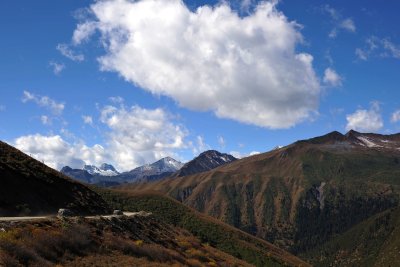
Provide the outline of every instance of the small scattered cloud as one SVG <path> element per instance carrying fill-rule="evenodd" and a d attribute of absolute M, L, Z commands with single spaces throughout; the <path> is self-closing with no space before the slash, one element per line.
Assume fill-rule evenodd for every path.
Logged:
<path fill-rule="evenodd" d="M 384 125 L 382 117 L 380 110 L 380 106 L 378 102 L 372 102 L 369 110 L 363 109 L 358 109 L 353 113 L 346 116 L 347 123 L 346 130 L 350 130 L 352 129 L 357 131 L 368 132 L 376 132 L 380 130 Z"/>
<path fill-rule="evenodd" d="M 4 105 L 0 105 L 0 112 L 3 111 L 7 110 L 6 109 L 6 106 Z"/>
<path fill-rule="evenodd" d="M 190 143 L 190 145 L 192 148 L 192 150 L 193 154 L 197 156 L 199 154 L 207 150 L 209 150 L 212 148 L 205 142 L 204 137 L 203 137 L 199 135 L 196 138 L 196 144 L 193 144 L 193 142 Z"/>
<path fill-rule="evenodd" d="M 48 96 L 44 96 L 36 95 L 28 91 L 24 91 L 23 93 L 22 102 L 25 103 L 29 102 L 33 102 L 42 107 L 44 107 L 48 109 L 56 115 L 60 115 L 63 111 L 65 107 L 65 105 L 66 104 L 57 102 L 49 97 Z"/>
<path fill-rule="evenodd" d="M 396 122 L 400 121 L 400 110 L 396 110 L 396 111 L 392 113 L 391 117 L 391 121 L 392 123 L 396 123 Z"/>
<path fill-rule="evenodd" d="M 375 36 L 371 36 L 365 40 L 365 45 L 361 48 L 356 48 L 355 53 L 356 56 L 359 60 L 366 61 L 372 57 L 389 58 L 400 59 L 400 45 L 394 43 L 388 38 L 379 38 Z"/>
<path fill-rule="evenodd" d="M 92 127 L 93 123 L 93 118 L 91 116 L 87 116 L 83 115 L 82 118 L 82 119 L 85 125 L 86 124 L 91 125 Z"/>
<path fill-rule="evenodd" d="M 342 85 L 342 78 L 335 70 L 331 68 L 327 68 L 324 72 L 323 82 L 327 85 L 330 86 L 337 87 Z"/>
<path fill-rule="evenodd" d="M 51 118 L 50 120 L 49 116 L 43 115 L 40 117 L 40 119 L 43 125 L 51 125 Z"/>
<path fill-rule="evenodd" d="M 225 138 L 224 140 L 223 136 L 218 136 L 218 143 L 220 147 L 221 148 L 225 148 L 226 143 L 225 142 Z"/>
<path fill-rule="evenodd" d="M 72 38 L 74 44 L 80 44 L 92 37 L 95 30 L 105 49 L 105 54 L 97 59 L 101 70 L 115 72 L 131 83 L 156 95 L 163 95 L 173 98 L 180 106 L 197 111 L 212 111 L 219 117 L 268 128 L 288 128 L 311 118 L 317 112 L 321 88 L 313 67 L 313 56 L 304 52 L 299 52 L 298 45 L 304 43 L 299 24 L 288 19 L 277 7 L 278 1 L 261 1 L 243 18 L 237 11 L 232 9 L 227 1 L 222 1 L 214 6 L 205 5 L 192 10 L 185 5 L 184 1 L 144 0 L 133 1 L 121 0 L 119 1 L 96 1 L 90 7 L 91 18 L 78 23 Z M 243 6 L 248 7 L 252 1 L 243 1 Z"/>
<path fill-rule="evenodd" d="M 77 45 L 87 41 L 90 37 L 96 30 L 97 27 L 96 22 L 87 22 L 79 24 L 78 24 L 73 34 L 73 36 L 72 38 L 73 44 Z"/>
<path fill-rule="evenodd" d="M 354 32 L 356 31 L 356 27 L 353 20 L 349 18 L 348 18 L 346 19 L 345 19 L 341 22 L 340 27 L 348 31 L 349 32 Z"/>
<path fill-rule="evenodd" d="M 322 9 L 322 11 L 326 13 L 330 16 L 333 27 L 329 33 L 328 36 L 333 39 L 336 38 L 340 31 L 344 31 L 352 33 L 356 32 L 356 27 L 354 22 L 352 18 L 346 17 L 348 18 L 344 18 L 341 13 L 334 8 L 329 5 L 325 5 Z"/>
<path fill-rule="evenodd" d="M 236 158 L 240 159 L 251 156 L 260 154 L 262 152 L 256 151 L 252 151 L 249 153 L 242 153 L 238 151 L 231 151 L 228 153 Z"/>
<path fill-rule="evenodd" d="M 53 72 L 55 75 L 59 75 L 66 67 L 63 63 L 58 63 L 54 61 L 50 61 L 49 64 L 51 68 L 52 66 Z"/>
<path fill-rule="evenodd" d="M 392 57 L 398 59 L 400 59 L 400 45 L 395 44 L 389 40 L 387 39 L 383 39 L 382 42 L 383 47 L 387 53 L 388 58 L 389 57 Z"/>
<path fill-rule="evenodd" d="M 56 48 L 62 55 L 70 59 L 70 60 L 80 62 L 85 60 L 83 59 L 85 59 L 83 54 L 78 54 L 73 51 L 67 44 L 61 43 L 57 45 Z"/>
<path fill-rule="evenodd" d="M 113 96 L 115 97 L 109 97 L 109 101 L 115 104 L 121 104 L 125 101 L 124 100 L 122 97 L 118 96 Z"/>

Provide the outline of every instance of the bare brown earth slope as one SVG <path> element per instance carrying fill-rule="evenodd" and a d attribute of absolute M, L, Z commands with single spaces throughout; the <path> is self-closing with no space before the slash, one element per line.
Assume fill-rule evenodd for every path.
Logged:
<path fill-rule="evenodd" d="M 80 183 L 74 181 L 25 154 L 13 147 L 5 143 L 0 141 L 0 216 L 17 216 L 21 215 L 56 214 L 59 208 L 68 208 L 79 214 L 102 214 L 110 211 L 107 204 L 99 195 Z"/>
<path fill-rule="evenodd" d="M 167 179 L 154 183 L 124 186 L 124 189 L 132 191 L 153 190 L 165 193 L 187 205 L 230 224 L 238 228 L 295 253 L 304 253 L 316 248 L 333 237 L 346 232 L 356 225 L 376 214 L 398 206 L 400 182 L 400 134 L 388 135 L 366 134 L 351 131 L 344 135 L 338 132 L 333 132 L 323 136 L 297 142 L 291 145 L 262 154 L 242 159 L 207 172 L 183 177 Z"/>

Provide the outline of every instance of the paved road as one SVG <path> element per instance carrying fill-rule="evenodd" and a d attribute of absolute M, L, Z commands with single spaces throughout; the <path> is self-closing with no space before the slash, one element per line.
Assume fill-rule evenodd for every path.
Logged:
<path fill-rule="evenodd" d="M 23 217 L 0 217 L 0 221 L 29 221 L 45 219 L 54 218 L 55 215 L 51 215 L 49 216 L 33 216 L 27 217 L 29 216 Z M 125 212 L 123 213 L 124 215 L 129 217 L 134 216 L 147 216 L 151 214 L 146 212 L 141 211 L 139 212 Z M 122 216 L 120 215 L 99 215 L 95 216 L 85 216 L 85 218 L 92 219 L 100 218 L 100 217 L 109 219 L 115 217 Z"/>
<path fill-rule="evenodd" d="M 0 221 L 25 221 L 38 220 L 43 219 L 50 218 L 50 216 L 35 216 L 31 217 L 0 217 Z"/>

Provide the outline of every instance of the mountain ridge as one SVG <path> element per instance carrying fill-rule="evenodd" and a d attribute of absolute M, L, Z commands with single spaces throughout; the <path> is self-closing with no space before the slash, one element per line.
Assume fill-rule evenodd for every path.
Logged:
<path fill-rule="evenodd" d="M 234 161 L 238 159 L 229 154 L 224 153 L 214 150 L 208 150 L 203 152 L 193 159 L 184 165 L 173 177 L 180 177 L 192 174 L 204 172 Z"/>

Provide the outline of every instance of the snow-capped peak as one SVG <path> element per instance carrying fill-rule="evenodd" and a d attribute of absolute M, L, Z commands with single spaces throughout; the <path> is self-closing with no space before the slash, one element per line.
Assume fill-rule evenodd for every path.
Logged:
<path fill-rule="evenodd" d="M 110 164 L 103 163 L 100 167 L 99 167 L 92 165 L 84 165 L 83 170 L 85 170 L 89 173 L 93 175 L 108 176 L 115 176 L 119 174 L 119 172 Z"/>

